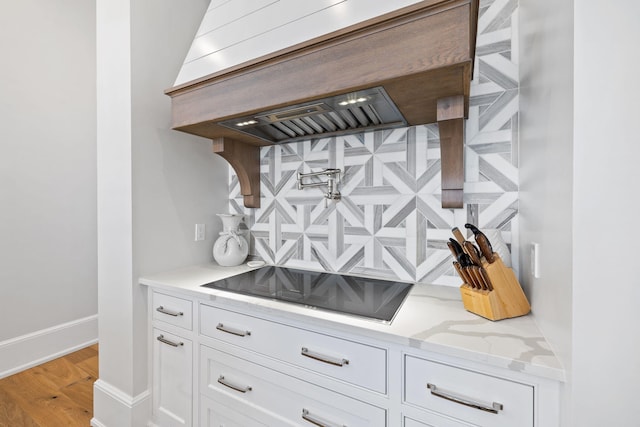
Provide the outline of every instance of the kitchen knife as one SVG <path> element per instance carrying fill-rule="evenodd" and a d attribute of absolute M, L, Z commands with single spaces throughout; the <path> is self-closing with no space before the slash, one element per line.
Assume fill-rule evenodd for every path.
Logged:
<path fill-rule="evenodd" d="M 449 248 L 455 260 L 458 260 L 459 256 L 459 254 L 454 245 L 451 241 L 447 241 L 447 245 Z"/>
<path fill-rule="evenodd" d="M 479 271 L 486 285 L 488 290 L 491 291 L 493 290 L 493 287 L 490 279 L 488 274 L 487 273 L 484 268 L 480 267 Z"/>
<path fill-rule="evenodd" d="M 471 271 L 474 276 L 479 289 L 485 290 L 489 290 L 488 286 L 485 282 L 480 272 L 481 267 L 477 266 L 471 266 L 467 268 Z"/>
<path fill-rule="evenodd" d="M 461 245 L 454 239 L 450 238 L 447 244 L 452 253 L 456 258 L 458 262 L 460 269 L 459 271 L 462 275 L 463 280 L 473 288 L 476 289 L 480 289 L 482 288 L 481 284 L 476 275 L 472 273 L 471 268 L 474 265 L 471 259 L 467 253 L 465 253 Z"/>
<path fill-rule="evenodd" d="M 447 244 L 454 255 L 456 259 L 460 262 L 462 267 L 466 266 L 466 262 L 465 264 L 461 259 L 462 255 L 466 254 L 465 253 L 463 247 L 457 241 L 452 238 L 450 238 Z"/>
<path fill-rule="evenodd" d="M 472 288 L 477 289 L 482 289 L 482 287 L 480 283 L 475 275 L 472 271 L 473 267 L 469 266 L 465 267 L 461 267 L 461 271 L 465 274 L 468 280 L 467 283 L 469 283 Z"/>
<path fill-rule="evenodd" d="M 464 252 L 462 247 L 454 239 L 450 239 L 447 243 L 450 250 L 454 257 L 457 261 L 454 262 L 454 266 L 464 282 L 474 288 L 478 287 L 476 278 L 469 273 L 468 267 L 472 264 L 467 254 Z"/>
<path fill-rule="evenodd" d="M 482 264 L 478 250 L 475 245 L 471 242 L 466 240 L 463 244 L 463 248 L 465 251 L 469 256 L 472 262 L 476 265 L 481 266 Z"/>
<path fill-rule="evenodd" d="M 469 280 L 469 284 L 473 287 L 477 289 L 482 289 L 482 284 L 480 278 L 475 274 L 474 269 L 476 267 L 471 260 L 468 254 L 462 253 L 460 256 L 460 260 L 461 270 L 466 273 Z"/>
<path fill-rule="evenodd" d="M 478 245 L 483 256 L 484 256 L 488 263 L 494 263 L 493 249 L 489 240 L 478 228 L 471 224 L 467 223 L 465 227 L 473 232 L 476 242 Z"/>
<path fill-rule="evenodd" d="M 455 226 L 452 230 L 452 232 L 457 242 L 461 245 L 463 245 L 464 241 L 466 240 L 464 236 L 460 230 L 456 227 Z"/>
<path fill-rule="evenodd" d="M 465 284 L 467 284 L 472 287 L 475 288 L 473 284 L 471 282 L 468 276 L 466 270 L 465 272 L 457 261 L 453 262 L 454 267 L 458 274 Z"/>
<path fill-rule="evenodd" d="M 460 263 L 461 267 L 468 267 L 474 265 L 471 259 L 471 258 L 463 249 L 454 239 L 450 239 L 450 244 L 451 242 L 454 248 L 454 249 L 458 255 L 458 262 Z"/>

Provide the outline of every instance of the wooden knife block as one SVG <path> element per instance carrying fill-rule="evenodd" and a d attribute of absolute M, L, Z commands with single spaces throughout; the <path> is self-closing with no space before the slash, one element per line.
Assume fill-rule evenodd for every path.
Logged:
<path fill-rule="evenodd" d="M 512 269 L 506 267 L 497 253 L 494 253 L 494 262 L 490 264 L 485 261 L 482 266 L 485 270 L 492 284 L 494 290 L 478 290 L 465 283 L 460 288 L 463 303 L 466 310 L 493 321 L 525 315 L 530 312 L 530 305 Z"/>

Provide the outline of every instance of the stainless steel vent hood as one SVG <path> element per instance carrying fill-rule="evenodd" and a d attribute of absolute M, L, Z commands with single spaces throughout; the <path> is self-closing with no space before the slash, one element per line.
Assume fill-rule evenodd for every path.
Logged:
<path fill-rule="evenodd" d="M 259 138 L 269 143 L 285 143 L 305 139 L 331 136 L 359 132 L 366 130 L 406 126 L 407 122 L 390 99 L 382 87 L 378 87 L 328 98 L 324 98 L 306 103 L 289 106 L 283 108 L 240 117 L 220 122 L 221 126 Z"/>
<path fill-rule="evenodd" d="M 368 130 L 439 122 L 441 135 L 442 207 L 462 207 L 463 169 L 463 121 L 468 111 L 468 99 L 474 59 L 478 6 L 478 0 L 425 0 L 380 16 L 179 85 L 166 91 L 172 99 L 172 128 L 212 139 L 214 152 L 227 159 L 238 175 L 245 206 L 259 207 L 259 146 Z"/>

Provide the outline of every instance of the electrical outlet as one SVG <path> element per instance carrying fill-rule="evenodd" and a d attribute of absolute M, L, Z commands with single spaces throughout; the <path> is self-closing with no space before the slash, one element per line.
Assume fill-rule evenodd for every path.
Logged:
<path fill-rule="evenodd" d="M 531 273 L 534 278 L 540 278 L 540 244 L 532 242 L 531 245 L 531 252 L 530 256 L 531 262 Z"/>
<path fill-rule="evenodd" d="M 195 224 L 195 241 L 201 241 L 205 240 L 205 224 Z"/>

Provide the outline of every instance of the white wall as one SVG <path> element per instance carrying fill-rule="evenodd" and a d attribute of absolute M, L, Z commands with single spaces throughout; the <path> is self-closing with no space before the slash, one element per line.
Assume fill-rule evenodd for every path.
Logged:
<path fill-rule="evenodd" d="M 132 2 L 132 118 L 134 225 L 134 256 L 137 276 L 190 264 L 212 261 L 212 246 L 222 228 L 221 220 L 214 214 L 228 211 L 228 163 L 213 152 L 211 140 L 182 133 L 171 129 L 171 99 L 163 91 L 171 87 L 209 1 L 205 0 L 190 0 L 186 2 L 148 0 Z M 195 223 L 204 223 L 206 227 L 206 241 L 194 242 Z"/>
<path fill-rule="evenodd" d="M 93 2 L 82 0 L 45 1 L 24 0 L 16 2 L 3 2 L 0 17 L 0 50 L 3 56 L 0 71 L 0 288 L 0 377 L 96 339 L 97 288 L 96 232 L 95 7 Z"/>
<path fill-rule="evenodd" d="M 634 226 L 640 206 L 633 187 L 640 179 L 637 163 L 640 146 L 635 140 L 640 109 L 636 99 L 640 86 L 636 71 L 640 63 L 640 53 L 636 46 L 640 33 L 636 18 L 640 12 L 640 4 L 632 0 L 618 2 L 534 0 L 521 0 L 523 43 L 521 54 L 522 87 L 521 106 L 522 139 L 521 144 L 522 164 L 521 215 L 528 219 L 522 222 L 524 267 L 528 268 L 526 244 L 533 240 L 542 244 L 542 277 L 538 280 L 529 279 L 527 283 L 538 322 L 564 363 L 569 380 L 563 391 L 563 426 L 631 426 L 639 424 L 635 402 L 640 392 L 640 342 L 638 338 L 640 283 L 636 274 L 636 252 L 632 246 Z"/>
<path fill-rule="evenodd" d="M 571 267 L 573 210 L 572 206 L 573 100 L 573 14 L 572 0 L 520 0 L 520 24 L 521 38 L 520 61 L 520 181 L 521 281 L 529 297 L 533 312 L 539 325 L 569 374 L 571 373 L 572 348 L 571 344 L 572 324 L 572 290 L 573 276 Z M 536 279 L 531 275 L 530 260 L 530 248 L 532 241 L 540 244 L 540 278 Z M 568 409 L 570 396 L 565 388 L 563 407 Z M 562 425 L 568 425 L 569 419 L 565 418 Z M 562 416 L 567 417 L 570 413 L 565 410 Z"/>
<path fill-rule="evenodd" d="M 640 394 L 640 309 L 640 280 L 637 274 L 637 251 L 634 244 L 640 202 L 635 185 L 640 182 L 638 130 L 640 81 L 637 74 L 640 64 L 640 27 L 637 19 L 640 14 L 640 4 L 635 0 L 608 2 L 583 0 L 575 1 L 574 146 L 573 325 L 573 408 L 574 426 L 639 426 L 637 398 Z"/>
<path fill-rule="evenodd" d="M 170 130 L 170 99 L 163 92 L 172 85 L 208 2 L 204 0 L 177 2 L 166 0 L 98 0 L 98 238 L 100 337 L 100 380 L 95 384 L 93 425 L 120 427 L 143 425 L 149 410 L 147 350 L 146 291 L 136 283 L 140 275 L 210 260 L 213 241 L 221 227 L 214 213 L 224 211 L 228 202 L 228 164 L 212 152 L 211 142 Z M 208 240 L 194 243 L 194 223 L 206 223 Z"/>

